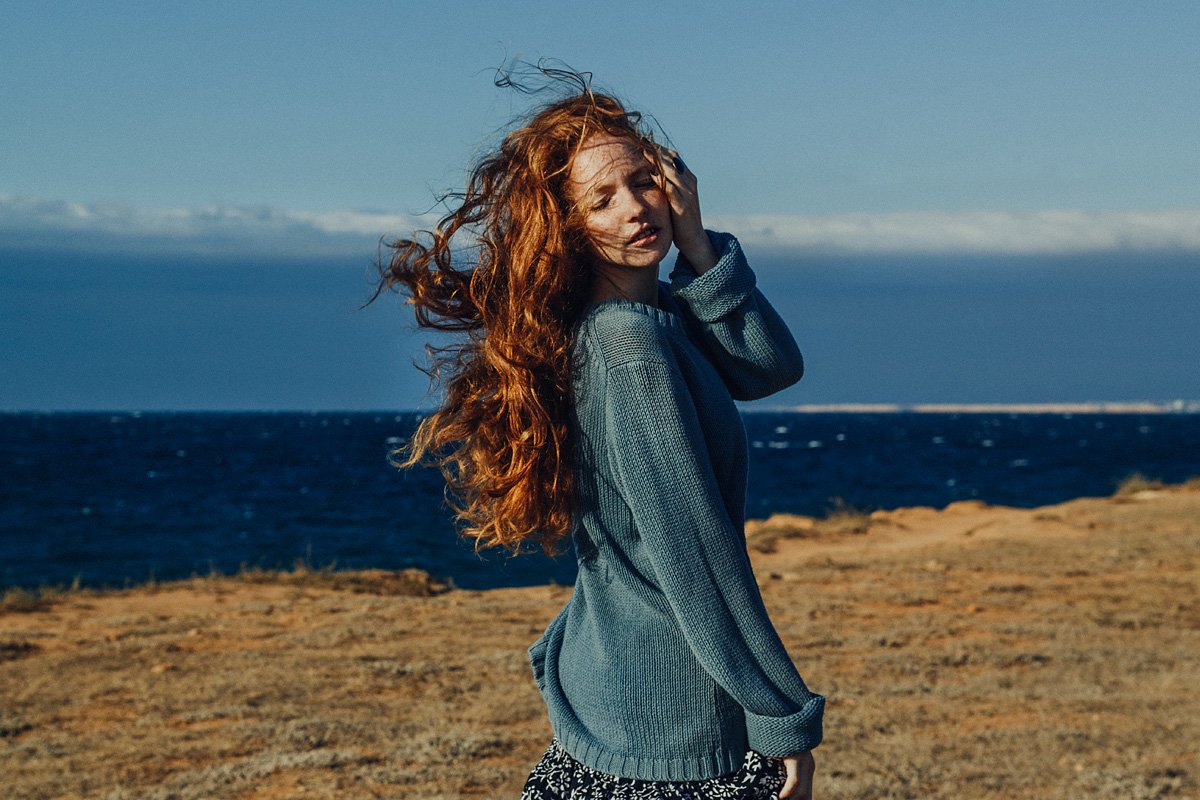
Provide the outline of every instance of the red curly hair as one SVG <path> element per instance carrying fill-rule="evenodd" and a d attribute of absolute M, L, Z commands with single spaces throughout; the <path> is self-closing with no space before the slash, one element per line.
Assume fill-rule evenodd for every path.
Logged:
<path fill-rule="evenodd" d="M 459 343 L 431 348 L 430 380 L 442 387 L 441 407 L 421 421 L 409 443 L 398 451 L 402 468 L 427 460 L 441 468 L 462 534 L 475 539 L 477 549 L 498 546 L 517 553 L 523 543 L 534 542 L 553 555 L 571 532 L 574 501 L 573 444 L 569 416 L 572 400 L 571 352 L 574 328 L 590 294 L 589 246 L 583 232 L 581 215 L 568 198 L 567 183 L 573 158 L 586 138 L 601 133 L 633 141 L 657 162 L 658 155 L 638 113 L 626 111 L 618 99 L 591 91 L 587 77 L 572 73 L 580 93 L 547 105 L 504 138 L 499 148 L 473 167 L 464 192 L 447 195 L 460 203 L 431 230 L 389 243 L 393 256 L 382 270 L 378 293 L 393 289 L 407 294 L 420 326 L 466 334 Z"/>

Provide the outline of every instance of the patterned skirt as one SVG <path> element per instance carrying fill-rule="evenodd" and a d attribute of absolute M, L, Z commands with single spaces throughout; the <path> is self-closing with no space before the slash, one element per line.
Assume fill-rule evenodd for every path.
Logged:
<path fill-rule="evenodd" d="M 534 767 L 525 785 L 521 800 L 774 800 L 785 781 L 786 775 L 782 760 L 763 756 L 753 751 L 748 752 L 741 768 L 731 775 L 696 781 L 652 781 L 613 776 L 594 770 L 578 761 L 563 750 L 557 739 L 553 739 L 542 758 Z"/>

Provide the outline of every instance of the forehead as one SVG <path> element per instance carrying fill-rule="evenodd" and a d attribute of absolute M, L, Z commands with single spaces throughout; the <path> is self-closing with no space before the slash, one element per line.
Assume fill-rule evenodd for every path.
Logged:
<path fill-rule="evenodd" d="M 592 136 L 585 140 L 572 162 L 569 175 L 571 188 L 574 193 L 583 193 L 621 179 L 624 175 L 650 166 L 641 148 L 630 140 L 605 134 Z"/>

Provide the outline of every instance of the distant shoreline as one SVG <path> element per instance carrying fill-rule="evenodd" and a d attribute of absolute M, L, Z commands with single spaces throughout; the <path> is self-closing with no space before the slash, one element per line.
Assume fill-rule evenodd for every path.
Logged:
<path fill-rule="evenodd" d="M 966 404 L 932 403 L 902 404 L 880 403 L 872 404 L 864 403 L 817 404 L 778 406 L 745 410 L 804 413 L 946 413 L 1073 414 L 1193 414 L 1200 413 L 1200 401 L 1176 400 L 1168 403 L 1144 402 L 1099 402 L 1043 403 L 970 403 Z"/>
<path fill-rule="evenodd" d="M 1200 400 L 1174 400 L 1167 402 L 1139 401 L 1100 401 L 1044 403 L 843 403 L 780 405 L 756 403 L 752 405 L 739 404 L 740 410 L 746 413 L 868 413 L 873 414 L 904 413 L 941 414 L 951 413 L 1068 414 L 1200 414 Z M 431 413 L 429 408 L 401 409 L 312 409 L 292 408 L 270 409 L 37 409 L 0 409 L 0 415 L 12 416 L 29 415 L 103 415 L 126 416 L 234 414 L 257 415 L 296 415 L 379 414 L 402 415 Z"/>

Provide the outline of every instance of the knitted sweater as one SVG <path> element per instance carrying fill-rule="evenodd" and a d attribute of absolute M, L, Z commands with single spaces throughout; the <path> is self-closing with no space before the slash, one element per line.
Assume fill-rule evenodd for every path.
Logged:
<path fill-rule="evenodd" d="M 595 770 L 630 778 L 677 781 L 698 780 L 736 772 L 749 748 L 773 757 L 813 748 L 820 742 L 823 698 L 808 691 L 767 616 L 748 557 L 743 530 L 747 453 L 744 428 L 733 400 L 764 397 L 797 381 L 803 372 L 802 357 L 784 323 L 755 287 L 755 278 L 733 236 L 709 233 L 721 258 L 700 278 L 681 257 L 668 284 L 660 284 L 658 307 L 615 299 L 589 306 L 580 323 L 575 344 L 576 524 L 573 538 L 579 569 L 572 598 L 529 651 L 535 679 L 547 705 L 553 731 L 567 752 Z"/>

